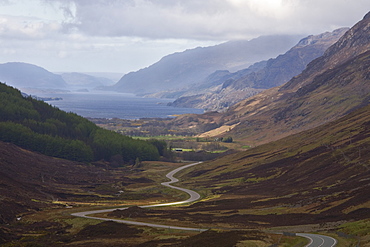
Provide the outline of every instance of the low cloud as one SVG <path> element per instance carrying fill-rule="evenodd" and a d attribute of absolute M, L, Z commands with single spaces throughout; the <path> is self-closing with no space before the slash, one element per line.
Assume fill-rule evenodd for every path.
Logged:
<path fill-rule="evenodd" d="M 274 34 L 316 34 L 345 26 L 350 27 L 361 19 L 370 8 L 370 1 L 364 0 L 349 1 L 345 0 L 0 0 L 0 42 L 2 46 L 0 53 L 0 62 L 19 61 L 33 63 L 53 71 L 112 71 L 127 72 L 148 66 L 168 54 L 199 46 L 207 46 L 234 39 L 249 39 L 263 35 Z"/>
<path fill-rule="evenodd" d="M 88 35 L 101 36 L 133 36 L 151 38 L 179 38 L 192 39 L 219 40 L 254 37 L 260 35 L 275 33 L 306 33 L 328 31 L 333 28 L 351 25 L 360 19 L 370 7 L 369 0 L 360 0 L 352 1 L 349 5 L 348 0 L 221 0 L 127 0 L 123 1 L 115 0 L 43 0 L 50 4 L 58 3 L 69 19 L 64 24 L 67 30 L 77 30 Z"/>
<path fill-rule="evenodd" d="M 271 34 L 315 34 L 345 26 L 350 26 L 359 20 L 370 8 L 370 2 L 366 0 L 360 0 L 352 1 L 349 5 L 348 0 L 212 0 L 75 0 L 34 0 L 30 1 L 0 0 L 0 4 L 4 6 L 22 2 L 31 6 L 39 4 L 41 8 L 47 8 L 58 14 L 58 18 L 53 19 L 43 18 L 39 19 L 21 15 L 16 16 L 0 15 L 0 34 L 7 36 L 37 38 L 53 37 L 56 33 L 69 34 L 76 33 L 87 36 L 110 37 L 137 37 L 153 39 L 229 40 L 236 39 L 248 39 L 262 35 Z M 49 12 L 45 9 L 44 13 Z"/>

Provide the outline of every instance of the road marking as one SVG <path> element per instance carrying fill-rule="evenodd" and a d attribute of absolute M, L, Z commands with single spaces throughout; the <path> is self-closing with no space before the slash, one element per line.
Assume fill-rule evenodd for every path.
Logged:
<path fill-rule="evenodd" d="M 295 235 L 299 236 L 304 237 L 310 240 L 310 243 L 305 246 L 306 247 L 321 247 L 325 246 L 329 247 L 333 247 L 337 244 L 337 240 L 334 238 L 328 236 L 316 234 L 309 234 L 299 233 Z M 333 244 L 329 246 L 328 245 L 328 239 L 333 241 Z M 315 239 L 319 239 L 323 242 L 319 243 L 317 242 L 319 241 L 315 241 Z M 326 243 L 325 241 L 326 238 Z"/>
<path fill-rule="evenodd" d="M 310 246 L 313 242 L 314 241 L 311 237 L 300 235 L 301 236 L 309 239 L 310 241 L 310 243 L 309 244 L 304 247 L 306 247 Z"/>
<path fill-rule="evenodd" d="M 322 237 L 318 236 L 318 238 L 322 240 L 322 244 L 318 246 L 321 247 L 322 247 L 325 242 L 325 241 Z"/>

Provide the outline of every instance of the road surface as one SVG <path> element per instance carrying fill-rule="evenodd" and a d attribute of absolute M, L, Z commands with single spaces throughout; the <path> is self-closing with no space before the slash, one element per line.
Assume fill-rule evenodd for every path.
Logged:
<path fill-rule="evenodd" d="M 336 245 L 337 241 L 337 240 L 331 237 L 322 235 L 314 234 L 298 233 L 297 236 L 299 236 L 307 238 L 310 240 L 310 243 L 304 247 L 333 247 Z"/>
<path fill-rule="evenodd" d="M 111 212 L 115 210 L 123 210 L 129 207 L 124 207 L 122 208 L 118 208 L 98 210 L 91 211 L 79 212 L 71 214 L 73 216 L 106 221 L 112 221 L 134 225 L 154 227 L 172 229 L 192 231 L 197 231 L 201 232 L 209 229 L 181 227 L 141 222 L 125 220 L 113 219 L 98 217 L 88 216 L 94 214 Z M 182 166 L 168 173 L 166 176 L 171 181 L 161 183 L 161 185 L 165 186 L 185 192 L 190 196 L 187 200 L 175 202 L 150 205 L 140 206 L 141 208 L 145 208 L 165 206 L 169 206 L 183 204 L 193 202 L 200 199 L 200 195 L 196 192 L 191 190 L 171 185 L 171 184 L 180 181 L 173 176 L 178 172 L 185 169 L 199 164 L 203 162 L 194 163 Z M 310 241 L 310 243 L 304 247 L 334 247 L 337 243 L 336 239 L 324 235 L 312 234 L 298 233 L 297 236 L 308 238 Z"/>
<path fill-rule="evenodd" d="M 134 221 L 114 219 L 104 218 L 100 217 L 88 216 L 94 214 L 111 212 L 115 210 L 123 210 L 129 207 L 124 207 L 122 208 L 118 208 L 98 210 L 79 212 L 71 214 L 73 216 L 106 221 L 112 221 L 129 224 L 143 226 L 155 227 L 162 228 L 182 230 L 193 231 L 205 231 L 209 229 L 194 228 L 184 227 L 171 226 L 167 225 L 155 224 Z M 166 203 L 150 205 L 140 206 L 142 208 L 156 207 L 176 205 L 188 203 L 193 202 L 200 199 L 200 195 L 196 192 L 191 190 L 170 185 L 170 184 L 180 181 L 173 176 L 178 172 L 185 169 L 199 164 L 203 162 L 194 163 L 182 166 L 170 172 L 165 176 L 172 181 L 161 183 L 162 185 L 185 192 L 190 196 L 187 200 L 169 203 Z"/>

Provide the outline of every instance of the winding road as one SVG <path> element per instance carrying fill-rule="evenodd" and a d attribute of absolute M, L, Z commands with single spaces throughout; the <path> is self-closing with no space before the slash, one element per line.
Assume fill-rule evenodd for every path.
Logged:
<path fill-rule="evenodd" d="M 106 221 L 111 221 L 129 224 L 134 225 L 154 227 L 172 229 L 192 231 L 200 231 L 198 232 L 209 230 L 207 229 L 193 228 L 173 226 L 157 224 L 148 223 L 135 221 L 123 220 L 106 218 L 90 216 L 88 215 L 103 213 L 111 212 L 115 210 L 123 210 L 129 207 L 124 207 L 122 208 L 118 208 L 98 210 L 79 212 L 71 214 L 73 216 L 91 219 L 94 219 Z M 171 184 L 179 181 L 177 178 L 173 177 L 176 173 L 184 169 L 185 169 L 199 164 L 203 162 L 194 163 L 182 166 L 170 172 L 165 176 L 172 181 L 160 183 L 165 186 L 185 192 L 189 194 L 190 198 L 186 200 L 177 202 L 157 204 L 151 205 L 139 206 L 142 208 L 158 207 L 165 206 L 169 206 L 183 204 L 193 202 L 200 199 L 200 195 L 196 192 L 191 190 L 170 185 Z"/>
<path fill-rule="evenodd" d="M 322 235 L 314 234 L 298 233 L 297 236 L 299 236 L 307 238 L 310 240 L 310 243 L 304 247 L 333 247 L 336 245 L 337 241 L 337 240 L 331 237 Z"/>
<path fill-rule="evenodd" d="M 71 214 L 73 216 L 106 221 L 111 221 L 129 224 L 133 225 L 154 227 L 161 228 L 173 229 L 191 231 L 198 231 L 200 232 L 208 230 L 208 229 L 171 226 L 167 225 L 147 223 L 143 222 L 124 220 L 106 218 L 90 216 L 88 215 L 111 212 L 115 210 L 123 210 L 129 207 L 124 207 L 122 208 L 118 208 L 98 210 L 79 212 Z M 175 202 L 150 205 L 140 206 L 141 208 L 145 208 L 167 206 L 178 205 L 193 202 L 200 199 L 200 195 L 196 192 L 191 190 L 171 185 L 171 184 L 180 181 L 173 176 L 178 172 L 185 169 L 199 164 L 203 162 L 198 162 L 196 163 L 188 164 L 180 167 L 169 172 L 166 176 L 171 181 L 161 183 L 161 185 L 185 192 L 190 196 L 187 200 Z M 310 240 L 310 243 L 304 247 L 333 247 L 337 244 L 337 240 L 331 237 L 315 234 L 298 233 L 297 236 L 305 237 Z"/>

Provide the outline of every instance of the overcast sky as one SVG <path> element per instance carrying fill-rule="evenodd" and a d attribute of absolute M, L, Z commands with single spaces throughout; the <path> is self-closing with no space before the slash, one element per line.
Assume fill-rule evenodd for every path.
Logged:
<path fill-rule="evenodd" d="M 370 9 L 370 0 L 0 0 L 0 63 L 19 61 L 35 64 L 53 72 L 71 71 L 82 72 L 118 72 L 122 74 L 148 66 L 157 61 L 162 57 L 171 53 L 201 46 L 208 46 L 235 39 L 249 39 L 268 34 L 316 34 L 342 27 L 351 27 L 362 18 Z"/>

